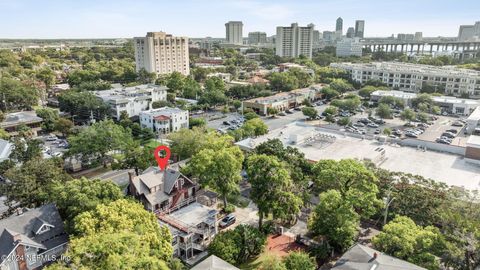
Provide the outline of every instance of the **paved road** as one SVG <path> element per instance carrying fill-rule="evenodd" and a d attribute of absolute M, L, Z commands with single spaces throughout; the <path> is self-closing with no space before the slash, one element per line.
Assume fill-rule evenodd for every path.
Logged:
<path fill-rule="evenodd" d="M 124 186 L 128 184 L 129 182 L 128 170 L 116 170 L 114 171 L 110 171 L 100 175 L 94 177 L 95 179 L 110 180 L 120 186 Z"/>

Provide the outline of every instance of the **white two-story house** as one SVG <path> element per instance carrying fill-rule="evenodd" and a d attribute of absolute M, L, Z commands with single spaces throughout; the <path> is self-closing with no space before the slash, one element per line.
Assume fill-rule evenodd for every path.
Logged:
<path fill-rule="evenodd" d="M 177 131 L 183 128 L 189 128 L 189 115 L 188 111 L 185 111 L 178 108 L 162 107 L 164 108 L 153 109 L 148 111 L 144 111 L 140 113 L 140 124 L 142 128 L 148 128 L 152 130 L 158 134 L 166 134 Z"/>

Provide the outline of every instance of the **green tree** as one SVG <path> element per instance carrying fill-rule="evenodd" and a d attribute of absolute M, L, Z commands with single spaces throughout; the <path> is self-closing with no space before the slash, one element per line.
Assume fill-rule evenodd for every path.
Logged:
<path fill-rule="evenodd" d="M 380 104 L 379 104 L 375 112 L 377 116 L 383 119 L 390 118 L 392 118 L 392 112 L 391 108 L 387 105 L 382 103 Z"/>
<path fill-rule="evenodd" d="M 293 75 L 287 72 L 281 72 L 283 73 L 274 72 L 276 73 L 272 73 L 269 77 L 270 83 L 272 90 L 277 91 L 289 91 L 298 88 L 299 84 L 298 79 Z"/>
<path fill-rule="evenodd" d="M 340 161 L 328 160 L 320 160 L 313 166 L 314 182 L 314 187 L 317 192 L 324 192 L 333 189 L 339 191 L 343 199 L 351 203 L 357 212 L 363 217 L 367 218 L 374 214 L 382 203 L 377 197 L 379 191 L 377 186 L 378 180 L 374 174 L 361 163 L 352 159 L 345 159 Z"/>
<path fill-rule="evenodd" d="M 71 148 L 67 152 L 69 156 L 80 155 L 83 160 L 90 158 L 97 158 L 101 160 L 106 167 L 107 165 L 107 159 L 112 151 L 117 150 L 123 150 L 128 145 L 132 143 L 132 135 L 121 126 L 116 124 L 111 120 L 106 120 L 95 123 L 91 126 L 82 130 L 79 134 L 71 136 L 68 139 Z"/>
<path fill-rule="evenodd" d="M 399 216 L 383 227 L 382 232 L 373 238 L 373 242 L 376 249 L 398 258 L 406 260 L 425 268 L 435 270 L 440 268 L 440 262 L 436 256 L 442 254 L 445 247 L 445 240 L 437 228 L 430 226 L 424 228 L 417 225 L 408 217 Z"/>
<path fill-rule="evenodd" d="M 389 136 L 392 134 L 392 130 L 389 128 L 384 128 L 382 132 L 384 135 Z"/>
<path fill-rule="evenodd" d="M 128 145 L 127 145 L 123 152 L 123 155 L 120 156 L 117 161 L 112 164 L 112 169 L 134 169 L 136 175 L 139 175 L 139 172 L 144 170 L 151 166 L 157 164 L 153 155 L 154 149 L 146 146 L 142 148 L 138 142 L 134 142 Z"/>
<path fill-rule="evenodd" d="M 289 172 L 283 164 L 275 156 L 259 155 L 251 155 L 247 160 L 247 173 L 249 181 L 252 186 L 250 197 L 253 202 L 257 204 L 259 216 L 259 228 L 262 228 L 263 220 L 264 217 L 272 214 L 273 218 L 285 221 L 291 221 L 299 211 L 302 203 L 300 198 L 292 192 L 293 184 Z"/>
<path fill-rule="evenodd" d="M 12 140 L 13 148 L 9 156 L 9 158 L 17 163 L 24 163 L 30 160 L 42 157 L 42 147 L 41 149 L 42 142 L 37 139 L 26 139 L 17 137 Z"/>
<path fill-rule="evenodd" d="M 205 128 L 195 127 L 191 129 L 182 129 L 176 132 L 168 134 L 168 139 L 171 141 L 170 146 L 172 153 L 176 154 L 180 160 L 189 158 L 203 149 L 210 149 L 217 150 L 230 147 L 233 144 L 234 140 L 231 136 L 225 135 L 220 135 L 216 132 L 212 131 L 207 131 Z"/>
<path fill-rule="evenodd" d="M 139 70 L 137 74 L 137 79 L 140 83 L 145 84 L 153 83 L 155 81 L 156 77 L 156 73 L 152 72 L 148 72 L 143 68 Z"/>
<path fill-rule="evenodd" d="M 355 88 L 349 83 L 346 80 L 342 79 L 333 79 L 328 86 L 332 88 L 332 89 L 341 93 L 345 93 L 346 92 L 355 90 Z"/>
<path fill-rule="evenodd" d="M 269 255 L 265 257 L 260 264 L 258 270 L 288 270 L 285 265 L 280 258 L 276 255 Z"/>
<path fill-rule="evenodd" d="M 56 122 L 59 118 L 59 115 L 58 110 L 53 109 L 49 108 L 43 108 L 36 110 L 36 112 L 37 116 L 43 119 L 42 124 L 42 129 L 48 132 L 54 131 Z"/>
<path fill-rule="evenodd" d="M 174 107 L 172 103 L 168 101 L 164 100 L 158 100 L 160 101 L 156 101 L 152 102 L 152 108 L 155 109 L 165 107 Z"/>
<path fill-rule="evenodd" d="M 244 114 L 245 120 L 250 120 L 255 118 L 259 118 L 259 116 L 254 112 L 248 112 Z"/>
<path fill-rule="evenodd" d="M 109 115 L 110 115 L 110 107 L 90 92 L 81 92 L 74 90 L 67 90 L 61 94 L 58 98 L 59 103 L 59 107 L 62 112 L 67 112 L 74 116 L 76 120 L 84 120 L 89 119 L 92 114 L 96 120 L 102 119 Z"/>
<path fill-rule="evenodd" d="M 244 158 L 241 150 L 237 146 L 220 149 L 216 151 L 209 149 L 204 149 L 194 155 L 188 165 L 187 170 L 199 179 L 200 183 L 213 189 L 222 195 L 224 207 L 227 207 L 227 195 L 239 193 L 239 183 L 241 179 L 240 175 Z"/>
<path fill-rule="evenodd" d="M 241 224 L 232 230 L 223 231 L 216 235 L 216 236 L 211 243 L 208 248 L 209 253 L 215 255 L 232 264 L 240 264 L 260 254 L 264 249 L 266 242 L 266 236 L 256 228 L 250 225 Z"/>
<path fill-rule="evenodd" d="M 98 204 L 105 204 L 117 200 L 123 197 L 123 194 L 119 187 L 113 182 L 95 179 L 91 180 L 86 178 L 82 178 L 66 182 L 56 182 L 52 184 L 49 199 L 49 201 L 54 202 L 64 220 L 67 224 L 67 228 L 72 228 L 73 224 L 73 219 L 78 215 L 84 212 L 91 211 L 95 209 Z"/>
<path fill-rule="evenodd" d="M 414 111 L 408 108 L 402 112 L 400 116 L 401 118 L 402 119 L 406 121 L 412 121 L 416 119 L 416 115 Z"/>
<path fill-rule="evenodd" d="M 55 82 L 56 78 L 55 74 L 52 69 L 48 68 L 50 67 L 45 67 L 36 71 L 35 75 L 37 79 L 43 82 L 45 86 L 45 89 L 49 89 Z"/>
<path fill-rule="evenodd" d="M 205 127 L 206 125 L 206 120 L 203 118 L 189 118 L 189 126 L 190 128 L 197 127 Z"/>
<path fill-rule="evenodd" d="M 184 82 L 184 84 L 181 95 L 182 95 L 182 97 L 190 99 L 196 99 L 201 90 L 200 84 L 198 83 L 193 79 L 189 77 L 187 77 Z"/>
<path fill-rule="evenodd" d="M 52 185 L 59 183 L 63 184 L 72 179 L 68 174 L 63 171 L 62 167 L 63 163 L 62 160 L 52 159 L 45 160 L 40 158 L 34 158 L 19 166 L 13 167 L 5 172 L 5 176 L 9 181 L 0 183 L 0 189 L 7 198 L 7 202 L 18 202 L 21 206 L 30 207 L 37 207 L 46 202 L 47 202 L 52 189 Z"/>
<path fill-rule="evenodd" d="M 329 244 L 339 251 L 342 251 L 349 247 L 354 243 L 354 238 L 358 235 L 359 217 L 353 208 L 350 202 L 345 200 L 339 191 L 335 190 L 329 190 L 320 194 L 320 201 L 311 214 L 308 221 L 308 229 L 315 235 L 321 235 L 326 237 Z"/>
<path fill-rule="evenodd" d="M 0 103 L 0 109 L 4 112 L 15 110 L 31 110 L 33 106 L 37 105 L 40 97 L 40 91 L 30 84 L 26 82 L 24 82 L 11 78 L 5 76 L 0 78 L 0 97 L 2 97 L 3 102 Z"/>
<path fill-rule="evenodd" d="M 74 127 L 74 123 L 70 120 L 65 118 L 58 118 L 54 125 L 54 130 L 59 132 L 61 133 L 63 137 L 65 137 L 70 134 L 73 127 Z"/>
<path fill-rule="evenodd" d="M 350 124 L 351 123 L 351 119 L 348 117 L 343 117 L 339 119 L 337 123 L 341 126 L 346 126 Z"/>
<path fill-rule="evenodd" d="M 136 202 L 124 199 L 120 199 L 106 204 L 98 204 L 94 210 L 82 213 L 75 217 L 74 222 L 74 230 L 77 237 L 84 237 L 97 236 L 103 234 L 110 234 L 133 233 L 141 243 L 141 244 L 151 256 L 155 256 L 164 261 L 169 261 L 173 254 L 173 249 L 171 245 L 172 237 L 169 230 L 166 226 L 160 226 L 157 217 L 152 213 L 145 210 L 142 205 Z"/>
<path fill-rule="evenodd" d="M 269 107 L 267 109 L 267 114 L 270 115 L 274 116 L 279 113 L 279 112 L 277 108 Z"/>
<path fill-rule="evenodd" d="M 340 93 L 336 90 L 331 87 L 323 87 L 321 91 L 322 94 L 325 99 L 330 100 L 339 96 L 340 96 Z"/>
<path fill-rule="evenodd" d="M 311 257 L 306 253 L 299 251 L 295 251 L 297 252 L 292 252 L 287 255 L 287 256 L 283 258 L 283 261 L 287 269 L 292 270 L 315 270 L 316 268 L 316 264 L 314 258 Z"/>
<path fill-rule="evenodd" d="M 312 107 L 306 107 L 302 108 L 302 113 L 306 116 L 307 116 L 309 120 L 311 120 L 315 119 L 318 115 L 318 113 L 316 109 Z"/>

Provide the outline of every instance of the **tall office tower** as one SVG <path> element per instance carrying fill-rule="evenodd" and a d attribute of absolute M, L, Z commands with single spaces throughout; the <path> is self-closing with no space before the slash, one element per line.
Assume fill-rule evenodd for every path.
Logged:
<path fill-rule="evenodd" d="M 338 19 L 337 17 L 336 24 L 336 28 L 335 35 L 337 40 L 341 39 L 341 38 L 343 34 L 343 20 L 340 16 Z"/>
<path fill-rule="evenodd" d="M 331 31 L 323 31 L 323 39 L 325 42 L 329 42 L 333 41 L 335 32 Z"/>
<path fill-rule="evenodd" d="M 176 37 L 164 32 L 148 32 L 146 37 L 135 37 L 134 39 L 136 68 L 137 72 L 142 68 L 149 72 L 154 72 L 157 74 L 168 74 L 176 71 L 181 73 L 184 75 L 189 75 L 189 43 L 187 37 Z"/>
<path fill-rule="evenodd" d="M 314 25 L 310 24 L 305 27 L 299 27 L 297 23 L 292 23 L 290 27 L 286 27 L 278 26 L 276 34 L 276 55 L 283 57 L 299 57 L 301 54 L 311 59 L 312 55 L 313 37 Z"/>
<path fill-rule="evenodd" d="M 354 38 L 355 34 L 355 30 L 354 27 L 349 27 L 347 31 L 346 36 L 348 38 Z"/>
<path fill-rule="evenodd" d="M 421 41 L 423 38 L 423 33 L 421 32 L 415 32 L 415 40 L 417 41 Z"/>
<path fill-rule="evenodd" d="M 355 25 L 355 37 L 364 38 L 364 33 L 365 21 L 363 20 L 356 20 Z"/>
<path fill-rule="evenodd" d="M 267 43 L 267 36 L 265 32 L 249 32 L 248 35 L 248 43 L 251 44 L 263 44 Z"/>
<path fill-rule="evenodd" d="M 320 31 L 314 29 L 313 34 L 312 49 L 319 49 L 321 44 L 322 34 Z"/>
<path fill-rule="evenodd" d="M 225 24 L 226 30 L 226 42 L 229 44 L 242 45 L 243 43 L 243 23 L 240 21 L 230 21 Z"/>

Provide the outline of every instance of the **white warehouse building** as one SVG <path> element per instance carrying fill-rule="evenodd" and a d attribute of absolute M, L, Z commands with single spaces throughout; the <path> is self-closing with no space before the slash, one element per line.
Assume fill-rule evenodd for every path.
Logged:
<path fill-rule="evenodd" d="M 131 87 L 124 87 L 107 90 L 95 91 L 94 94 L 104 102 L 110 106 L 113 118 L 120 119 L 121 112 L 126 111 L 129 117 L 134 117 L 139 115 L 141 111 L 150 110 L 152 102 L 166 100 L 168 87 L 162 86 L 145 84 Z"/>
<path fill-rule="evenodd" d="M 386 84 L 391 87 L 404 91 L 417 93 L 424 87 L 428 85 L 443 90 L 445 94 L 459 96 L 467 93 L 469 97 L 480 98 L 480 71 L 459 68 L 448 66 L 439 67 L 435 66 L 417 64 L 393 62 L 374 62 L 372 63 L 334 63 L 330 64 L 331 67 L 341 69 L 349 72 L 352 80 L 362 83 L 372 80 L 378 80 Z"/>
<path fill-rule="evenodd" d="M 166 134 L 177 131 L 183 128 L 189 128 L 189 115 L 188 111 L 185 111 L 178 108 L 162 107 L 164 108 L 153 109 L 148 111 L 144 111 L 140 113 L 140 123 L 142 128 L 149 128 L 158 134 Z"/>

